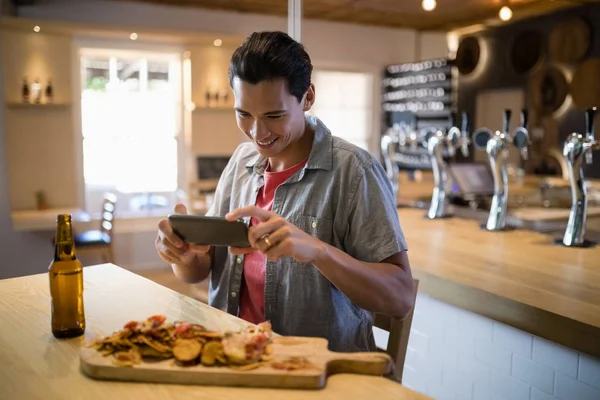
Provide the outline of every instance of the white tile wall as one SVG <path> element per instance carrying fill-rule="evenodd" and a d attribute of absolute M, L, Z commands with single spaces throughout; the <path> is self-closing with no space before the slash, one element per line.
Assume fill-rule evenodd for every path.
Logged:
<path fill-rule="evenodd" d="M 403 384 L 415 390 L 441 400 L 600 400 L 600 360 L 503 324 L 439 301 L 419 292 L 415 310 L 404 370 Z M 385 346 L 388 334 L 375 328 L 375 335 L 378 345 Z"/>

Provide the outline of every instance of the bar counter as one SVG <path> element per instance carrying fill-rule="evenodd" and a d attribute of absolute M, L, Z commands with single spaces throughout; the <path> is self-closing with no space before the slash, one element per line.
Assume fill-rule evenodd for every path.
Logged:
<path fill-rule="evenodd" d="M 440 300 L 591 355 L 600 358 L 600 246 L 591 249 L 567 248 L 551 244 L 554 237 L 525 230 L 517 230 L 505 232 L 490 232 L 480 229 L 477 221 L 458 218 L 431 220 L 424 218 L 424 210 L 414 209 L 399 209 L 400 222 L 407 236 L 410 258 L 414 276 L 420 280 L 420 291 Z"/>
<path fill-rule="evenodd" d="M 498 232 L 482 231 L 479 220 L 459 217 L 432 220 L 425 218 L 426 209 L 402 207 L 398 209 L 399 220 L 406 236 L 413 276 L 420 280 L 419 289 L 404 370 L 403 384 L 435 398 L 488 399 L 600 399 L 600 245 L 593 248 L 569 248 L 553 244 L 553 240 L 561 235 L 539 233 L 524 229 Z M 428 202 L 433 184 L 426 177 L 419 182 L 400 182 L 400 203 Z M 527 195 L 538 189 L 540 178 L 526 177 L 519 183 L 513 182 L 509 189 L 509 194 Z M 600 219 L 595 209 L 588 221 L 588 229 L 599 231 Z M 546 213 L 555 215 L 543 221 L 561 224 L 564 217 L 558 208 Z M 541 206 L 538 215 L 528 217 L 534 221 L 546 211 Z M 517 208 L 516 212 L 525 214 L 534 212 Z"/>

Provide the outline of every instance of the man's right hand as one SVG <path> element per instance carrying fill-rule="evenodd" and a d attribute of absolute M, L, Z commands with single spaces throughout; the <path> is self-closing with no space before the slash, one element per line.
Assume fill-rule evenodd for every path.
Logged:
<path fill-rule="evenodd" d="M 158 234 L 155 242 L 155 246 L 161 259 L 171 264 L 186 267 L 191 267 L 197 260 L 197 255 L 200 254 L 204 255 L 209 253 L 210 246 L 190 244 L 183 242 L 173 231 L 172 227 L 167 219 L 162 219 L 158 225 Z M 174 213 L 186 215 L 187 210 L 184 204 L 177 204 L 174 209 Z"/>

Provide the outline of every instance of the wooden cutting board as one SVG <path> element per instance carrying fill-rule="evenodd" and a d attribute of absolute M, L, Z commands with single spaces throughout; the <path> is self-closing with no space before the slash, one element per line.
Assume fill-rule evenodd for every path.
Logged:
<path fill-rule="evenodd" d="M 320 338 L 294 337 L 282 337 L 278 336 L 273 338 L 273 360 L 255 369 L 243 371 L 224 367 L 208 367 L 200 365 L 187 367 L 176 366 L 173 359 L 154 362 L 143 362 L 132 367 L 121 367 L 113 364 L 112 356 L 104 357 L 93 348 L 83 347 L 80 353 L 80 367 L 85 374 L 95 379 L 157 383 L 189 384 L 219 386 L 258 387 L 298 389 L 320 389 L 325 387 L 327 376 L 338 373 L 351 373 L 382 376 L 392 372 L 393 364 L 390 356 L 385 353 L 374 352 L 354 353 L 340 353 L 332 352 L 327 349 L 327 340 Z M 292 357 L 305 357 L 311 365 L 307 368 L 289 371 L 274 368 L 272 364 Z"/>

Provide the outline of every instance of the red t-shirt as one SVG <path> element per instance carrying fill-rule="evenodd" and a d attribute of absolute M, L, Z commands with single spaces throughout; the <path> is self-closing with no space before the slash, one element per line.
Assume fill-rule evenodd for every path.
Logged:
<path fill-rule="evenodd" d="M 242 282 L 240 293 L 239 317 L 249 322 L 256 324 L 264 321 L 264 289 L 265 285 L 266 255 L 257 250 L 245 255 Z M 278 172 L 270 172 L 268 165 L 264 175 L 264 186 L 258 191 L 256 202 L 256 206 L 271 212 L 275 189 L 288 179 L 306 163 L 307 159 L 288 169 Z M 256 225 L 260 222 L 252 217 L 250 225 Z"/>

